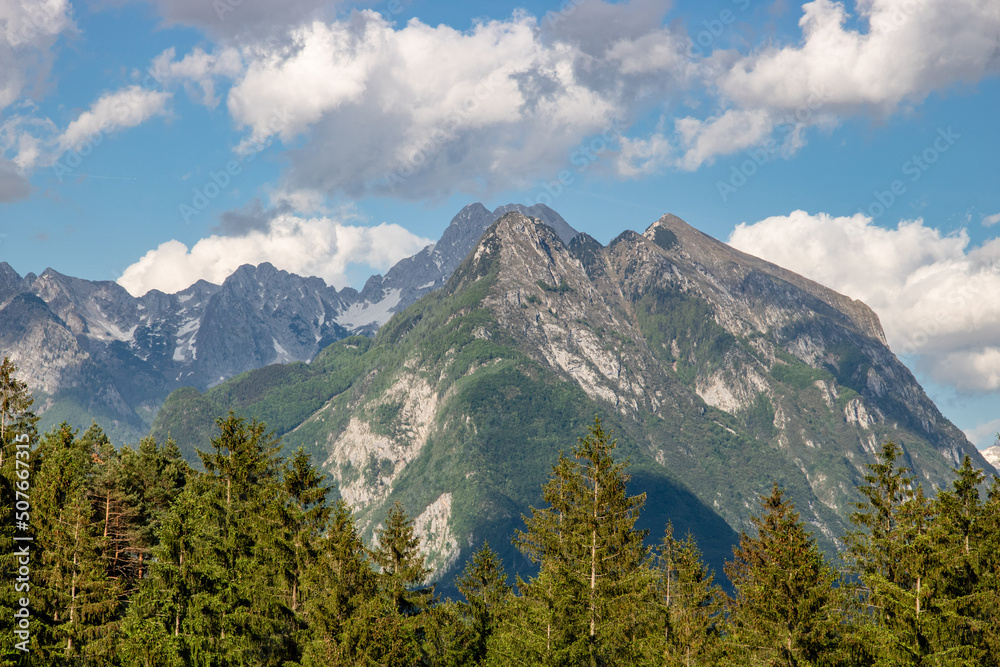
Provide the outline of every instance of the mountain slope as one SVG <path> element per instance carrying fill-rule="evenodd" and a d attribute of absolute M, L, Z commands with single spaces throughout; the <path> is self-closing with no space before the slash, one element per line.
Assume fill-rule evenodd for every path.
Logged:
<path fill-rule="evenodd" d="M 531 503 L 539 503 L 539 490 L 560 450 L 568 450 L 597 412 L 615 431 L 632 463 L 634 489 L 649 493 L 644 522 L 658 538 L 666 519 L 695 533 L 716 569 L 729 554 L 732 541 L 773 481 L 781 482 L 829 551 L 844 534 L 855 489 L 881 440 L 892 438 L 904 445 L 908 462 L 927 482 L 944 484 L 963 454 L 984 467 L 984 459 L 938 411 L 886 346 L 878 319 L 866 306 L 777 267 L 738 252 L 667 215 L 641 234 L 626 231 L 606 247 L 580 233 L 567 246 L 553 229 L 514 211 L 496 221 L 443 287 L 388 321 L 372 343 L 352 337 L 329 346 L 307 367 L 249 372 L 203 394 L 172 395 L 157 418 L 153 434 L 172 432 L 186 450 L 206 446 L 212 424 L 196 416 L 231 409 L 263 419 L 277 429 L 286 447 L 305 446 L 337 482 L 340 494 L 357 509 L 360 526 L 370 533 L 392 501 L 403 501 L 427 539 L 434 566 L 443 577 L 486 538 L 519 570 L 524 566 L 509 547 L 509 535 Z M 308 409 L 292 396 L 311 397 Z"/>
<path fill-rule="evenodd" d="M 190 386 L 204 390 L 242 372 L 273 364 L 308 360 L 332 342 L 356 332 L 371 335 L 396 312 L 414 303 L 421 296 L 440 287 L 502 210 L 517 210 L 539 215 L 570 236 L 576 233 L 552 209 L 511 205 L 491 212 L 478 203 L 466 207 L 452 220 L 439 242 L 400 262 L 383 277 L 374 275 L 360 293 L 350 287 L 337 291 L 318 278 L 304 278 L 265 264 L 241 267 L 219 286 L 201 281 L 173 295 L 154 290 L 136 299 L 114 282 L 75 279 L 48 268 L 41 276 L 20 277 L 9 265 L 0 262 L 0 342 L 38 398 L 42 413 L 41 428 L 47 429 L 64 420 L 84 429 L 95 419 L 116 442 L 134 441 L 145 435 L 165 397 L 176 388 Z M 22 294 L 38 298 L 28 308 Z"/>

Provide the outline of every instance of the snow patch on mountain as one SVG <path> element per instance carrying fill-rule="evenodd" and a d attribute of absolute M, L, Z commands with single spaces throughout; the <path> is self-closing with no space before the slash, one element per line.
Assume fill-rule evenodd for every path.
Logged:
<path fill-rule="evenodd" d="M 401 289 L 389 289 L 383 291 L 383 296 L 381 300 L 373 302 L 368 301 L 352 304 L 334 319 L 337 323 L 349 329 L 355 329 L 373 324 L 380 326 L 389 320 L 394 312 L 394 308 L 401 302 Z"/>

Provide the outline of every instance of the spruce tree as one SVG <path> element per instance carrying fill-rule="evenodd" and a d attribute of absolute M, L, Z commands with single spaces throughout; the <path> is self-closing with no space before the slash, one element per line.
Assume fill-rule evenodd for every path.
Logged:
<path fill-rule="evenodd" d="M 598 417 L 586 438 L 580 438 L 571 458 L 561 455 L 542 493 L 548 507 L 532 510 L 532 517 L 524 517 L 526 529 L 516 533 L 514 544 L 541 568 L 538 577 L 519 587 L 544 615 L 544 645 L 538 632 L 524 637 L 525 643 L 533 643 L 542 650 L 534 659 L 545 664 L 600 664 L 609 660 L 627 662 L 641 655 L 640 639 L 648 632 L 655 589 L 654 576 L 646 565 L 649 549 L 642 543 L 647 532 L 634 529 L 646 495 L 628 496 L 626 464 L 615 461 L 611 455 L 617 444 L 603 428 Z"/>
<path fill-rule="evenodd" d="M 303 579 L 303 615 L 307 624 L 307 636 L 304 643 L 302 664 L 306 667 L 322 667 L 335 664 L 375 665 L 412 664 L 419 658 L 420 650 L 416 637 L 404 626 L 402 617 L 386 597 L 380 594 L 378 577 L 365 557 L 366 550 L 358 534 L 346 503 L 340 501 L 335 507 L 327 531 L 318 544 L 318 557 L 307 570 Z"/>
<path fill-rule="evenodd" d="M 325 484 L 324 475 L 313 466 L 308 455 L 300 447 L 285 465 L 283 472 L 283 487 L 290 500 L 284 519 L 285 529 L 289 532 L 294 551 L 293 557 L 286 562 L 282 568 L 289 594 L 289 608 L 296 613 L 300 610 L 300 583 L 304 573 L 317 557 L 317 543 L 326 529 L 333 510 L 326 500 L 331 488 Z"/>
<path fill-rule="evenodd" d="M 489 643 L 497 629 L 501 617 L 510 601 L 512 590 L 507 583 L 507 577 L 498 554 L 490 548 L 489 543 L 484 543 L 483 547 L 475 553 L 455 582 L 457 588 L 465 599 L 463 611 L 471 623 L 471 644 L 467 659 L 479 664 L 485 661 Z"/>
<path fill-rule="evenodd" d="M 886 442 L 879 463 L 868 465 L 870 472 L 860 490 L 867 502 L 860 503 L 851 520 L 862 529 L 849 535 L 849 559 L 861 582 L 861 604 L 870 610 L 870 622 L 863 631 L 874 660 L 910 664 L 938 664 L 971 665 L 980 664 L 981 653 L 970 630 L 975 625 L 968 615 L 973 600 L 963 577 L 978 577 L 964 554 L 968 536 L 971 557 L 977 502 L 972 499 L 973 479 L 960 476 L 954 495 L 946 493 L 939 501 L 931 502 L 906 468 L 898 464 L 903 452 L 897 444 Z"/>
<path fill-rule="evenodd" d="M 137 575 L 140 580 L 146 573 L 151 552 L 157 543 L 157 535 L 163 518 L 193 472 L 182 456 L 176 444 L 170 439 L 161 447 L 152 437 L 142 438 L 137 448 L 124 447 L 119 451 L 120 486 L 136 511 L 135 524 L 135 550 Z"/>
<path fill-rule="evenodd" d="M 781 488 L 775 484 L 770 495 L 761 497 L 762 515 L 751 518 L 757 535 L 741 534 L 739 546 L 734 549 L 734 560 L 726 563 L 726 572 L 735 590 L 725 628 L 728 659 L 733 664 L 746 664 L 782 666 L 843 664 L 845 657 L 845 625 L 843 596 L 838 586 L 838 574 L 824 559 L 813 538 L 806 530 L 791 501 L 785 500 Z"/>
<path fill-rule="evenodd" d="M 983 650 L 983 664 L 992 667 L 1000 666 L 1000 477 L 993 477 L 986 500 L 983 504 L 979 524 L 981 543 L 977 559 L 979 579 L 976 586 L 978 611 L 977 617 L 978 625 L 977 645 Z"/>
<path fill-rule="evenodd" d="M 282 568 L 295 554 L 283 522 L 288 497 L 283 488 L 279 455 L 280 444 L 273 434 L 267 434 L 265 424 L 253 420 L 249 423 L 231 412 L 217 421 L 219 435 L 211 440 L 212 452 L 199 454 L 207 473 L 212 513 L 210 519 L 216 524 L 218 544 L 213 545 L 218 566 L 226 573 L 204 618 L 213 620 L 219 641 L 219 659 L 222 664 L 254 663 L 264 665 L 278 665 L 295 657 L 294 616 L 286 602 L 288 597 L 283 585 Z"/>
<path fill-rule="evenodd" d="M 714 665 L 719 649 L 719 622 L 721 618 L 723 591 L 713 583 L 714 577 L 703 561 L 701 553 L 690 533 L 682 541 L 674 537 L 672 524 L 668 523 L 664 536 L 655 553 L 656 571 L 658 575 L 658 598 L 663 627 L 662 642 L 651 642 L 658 655 L 657 663 L 689 667 L 697 665 Z"/>
<path fill-rule="evenodd" d="M 397 501 L 392 506 L 387 514 L 384 527 L 376 532 L 377 545 L 372 551 L 372 559 L 379 568 L 383 587 L 392 603 L 400 613 L 407 616 L 416 614 L 430 607 L 433 596 L 433 586 L 425 586 L 424 582 L 431 571 L 425 564 L 425 557 L 420 550 L 420 541 L 414 532 L 413 522 L 407 515 L 401 504 Z"/>
<path fill-rule="evenodd" d="M 36 473 L 34 497 L 36 538 L 43 555 L 32 584 L 37 583 L 36 608 L 45 626 L 39 637 L 39 654 L 50 664 L 74 663 L 89 657 L 108 657 L 109 645 L 100 641 L 112 631 L 111 623 L 119 604 L 120 588 L 108 578 L 103 557 L 104 543 L 95 520 L 90 494 L 94 466 L 91 443 L 78 437 L 66 422 L 45 436 L 36 453 L 40 465 Z"/>

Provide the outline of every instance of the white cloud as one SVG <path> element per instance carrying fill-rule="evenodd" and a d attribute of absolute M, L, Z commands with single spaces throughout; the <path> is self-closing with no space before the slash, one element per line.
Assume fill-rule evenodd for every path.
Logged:
<path fill-rule="evenodd" d="M 201 279 L 220 284 L 241 265 L 269 262 L 278 268 L 306 276 L 317 276 L 340 289 L 347 285 L 346 271 L 350 264 L 366 265 L 383 272 L 401 259 L 416 253 L 431 242 L 397 225 L 385 223 L 372 227 L 347 225 L 326 217 L 305 219 L 286 214 L 273 219 L 266 230 L 255 230 L 239 236 L 212 236 L 200 240 L 191 248 L 176 240 L 169 241 L 150 251 L 124 271 L 117 282 L 136 297 L 154 288 L 172 294 Z"/>
<path fill-rule="evenodd" d="M 715 156 L 729 154 L 759 143 L 779 125 L 791 125 L 792 133 L 783 140 L 786 153 L 801 145 L 803 128 L 816 125 L 832 125 L 845 116 L 872 113 L 881 117 L 921 102 L 932 92 L 946 90 L 960 83 L 973 83 L 1000 71 L 1000 3 L 977 0 L 858 0 L 856 16 L 850 15 L 841 1 L 817 0 L 803 5 L 801 43 L 787 46 L 767 46 L 728 63 L 729 54 L 704 61 L 706 79 L 717 88 L 722 109 L 707 120 L 682 119 L 676 129 L 690 146 L 680 166 L 691 170 Z M 863 28 L 847 27 L 857 21 Z"/>
<path fill-rule="evenodd" d="M 1000 213 L 995 213 L 997 214 L 990 215 L 983 218 L 982 223 L 985 226 L 991 226 L 1000 223 Z"/>
<path fill-rule="evenodd" d="M 148 90 L 138 86 L 131 86 L 124 89 L 104 95 L 94 102 L 89 110 L 82 113 L 77 119 L 70 123 L 57 142 L 61 150 L 71 150 L 98 135 L 136 126 L 154 116 L 165 113 L 166 106 L 172 95 L 168 92 Z"/>
<path fill-rule="evenodd" d="M 996 53 L 1000 23 L 1000 4 L 978 0 L 862 0 L 857 3 L 860 17 L 868 22 L 867 32 L 845 27 L 849 16 L 842 3 L 829 0 L 817 0 L 804 5 L 800 24 L 803 38 L 801 45 L 767 49 L 738 61 L 719 82 L 722 93 L 745 107 L 781 109 L 792 112 L 806 103 L 809 96 L 822 90 L 826 106 L 855 111 L 868 107 L 889 113 L 905 102 L 919 102 L 931 92 L 963 81 L 972 83 L 1000 69 Z"/>
<path fill-rule="evenodd" d="M 980 449 L 990 447 L 997 443 L 997 435 L 1000 430 L 1000 417 L 980 424 L 964 431 L 967 438 Z"/>
<path fill-rule="evenodd" d="M 4 0 L 0 5 L 0 93 L 0 111 L 18 100 L 26 90 L 41 83 L 47 76 L 53 60 L 51 49 L 60 34 L 72 29 L 71 9 L 68 0 Z"/>
<path fill-rule="evenodd" d="M 200 97 L 199 101 L 206 106 L 212 108 L 216 107 L 219 101 L 216 95 L 216 86 L 218 81 L 232 79 L 239 75 L 243 69 L 242 57 L 235 48 L 224 48 L 215 53 L 207 53 L 198 47 L 179 61 L 175 60 L 176 52 L 173 46 L 154 59 L 149 71 L 152 78 L 162 86 L 167 87 L 178 82 L 182 83 L 193 97 Z"/>
<path fill-rule="evenodd" d="M 728 110 L 720 116 L 703 121 L 691 117 L 678 119 L 675 124 L 676 131 L 687 150 L 677 165 L 682 169 L 694 170 L 716 155 L 737 152 L 761 143 L 770 135 L 774 125 L 772 114 L 765 110 L 756 109 L 752 110 Z"/>
<path fill-rule="evenodd" d="M 918 368 L 927 372 L 934 381 L 964 391 L 1000 391 L 1000 300 L 1000 238 L 973 248 L 965 231 L 947 236 L 917 220 L 900 222 L 896 229 L 882 229 L 861 213 L 846 218 L 796 211 L 787 216 L 772 217 L 753 224 L 739 224 L 729 238 L 729 243 L 740 250 L 759 256 L 868 304 L 878 314 L 890 345 L 897 354 L 914 355 Z"/>
<path fill-rule="evenodd" d="M 358 196 L 369 194 L 422 198 L 444 197 L 456 191 L 480 192 L 525 186 L 541 178 L 550 178 L 569 165 L 572 151 L 587 137 L 604 133 L 618 120 L 626 126 L 639 103 L 657 103 L 677 89 L 692 67 L 684 56 L 686 41 L 660 24 L 665 2 L 642 0 L 614 5 L 594 0 L 576 7 L 551 25 L 519 12 L 508 20 L 481 22 L 465 33 L 444 25 L 433 27 L 414 19 L 398 30 L 373 12 L 358 12 L 349 19 L 328 23 L 316 21 L 291 31 L 289 43 L 272 42 L 242 51 L 247 70 L 232 86 L 226 103 L 234 119 L 249 130 L 248 142 L 275 136 L 299 146 L 289 151 L 291 167 L 284 187 Z M 632 12 L 652 20 L 644 23 L 626 19 Z"/>

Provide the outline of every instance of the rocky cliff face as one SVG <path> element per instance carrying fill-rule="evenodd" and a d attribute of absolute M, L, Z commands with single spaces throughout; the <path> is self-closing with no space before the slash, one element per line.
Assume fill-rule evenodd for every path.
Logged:
<path fill-rule="evenodd" d="M 432 563 L 444 574 L 486 538 L 512 562 L 518 557 L 505 545 L 529 505 L 539 503 L 539 490 L 560 450 L 568 450 L 598 413 L 615 432 L 631 461 L 634 490 L 648 493 L 644 524 L 657 537 L 668 519 L 682 532 L 691 528 L 716 567 L 730 555 L 731 543 L 773 481 L 783 485 L 829 550 L 843 537 L 858 484 L 881 442 L 890 437 L 903 445 L 909 466 L 930 485 L 950 484 L 951 470 L 966 454 L 984 468 L 987 462 L 941 414 L 887 347 L 877 318 L 867 306 L 707 237 L 674 216 L 664 216 L 643 233 L 625 232 L 605 247 L 583 233 L 567 242 L 550 226 L 515 211 L 497 219 L 440 290 L 426 296 L 382 326 L 373 344 L 353 337 L 328 347 L 309 366 L 281 377 L 257 371 L 200 394 L 174 395 L 159 414 L 154 434 L 233 408 L 279 423 L 285 447 L 304 446 L 316 456 L 358 513 L 359 525 L 370 533 L 392 501 L 400 500 L 433 538 Z M 298 396 L 307 389 L 323 400 L 292 421 L 274 396 Z M 192 430 L 186 448 L 205 446 L 211 428 L 207 422 Z"/>
<path fill-rule="evenodd" d="M 146 434 L 164 398 L 175 388 L 190 386 L 204 390 L 238 374 L 272 364 L 308 360 L 332 342 L 354 333 L 371 335 L 394 314 L 441 285 L 502 211 L 519 210 L 542 217 L 570 236 L 576 233 L 551 208 L 511 205 L 491 212 L 478 203 L 466 207 L 452 221 L 439 242 L 398 263 L 384 276 L 372 276 L 361 293 L 349 288 L 337 291 L 318 278 L 304 278 L 265 264 L 241 267 L 220 286 L 201 281 L 180 292 L 168 295 L 155 290 L 135 299 L 116 283 L 87 281 L 66 276 L 48 268 L 41 276 L 20 277 L 9 265 L 0 262 L 0 353 L 12 357 L 20 375 L 38 396 L 43 429 L 65 419 L 84 428 L 95 418 L 117 441 L 134 441 Z"/>

